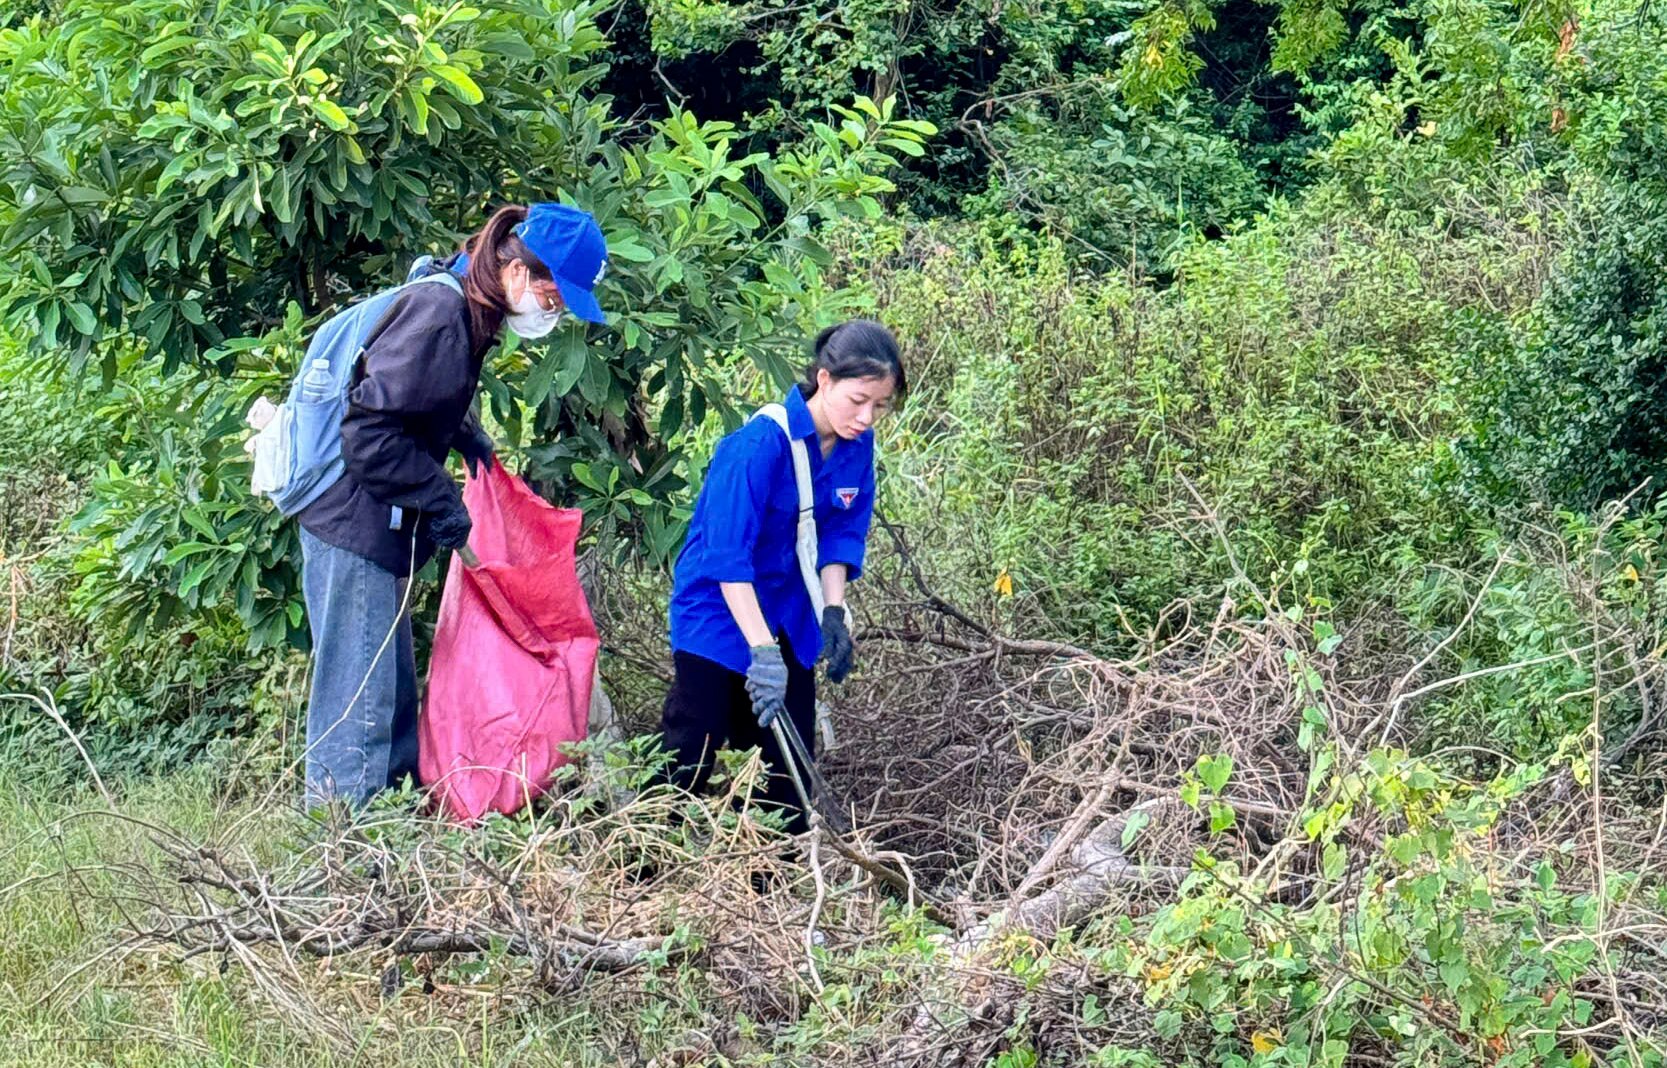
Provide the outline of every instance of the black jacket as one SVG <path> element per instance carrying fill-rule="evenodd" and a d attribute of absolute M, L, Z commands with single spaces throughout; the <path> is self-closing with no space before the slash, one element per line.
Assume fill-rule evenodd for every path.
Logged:
<path fill-rule="evenodd" d="M 474 418 L 471 408 L 486 348 L 473 343 L 466 299 L 448 285 L 433 283 L 414 287 L 399 297 L 370 336 L 357 363 L 341 430 L 346 474 L 298 516 L 303 527 L 321 540 L 356 553 L 401 578 L 426 563 L 434 551 L 425 519 L 462 505 L 459 489 L 444 464 L 456 438 L 472 429 Z M 392 525 L 395 508 L 399 509 L 397 528 Z"/>

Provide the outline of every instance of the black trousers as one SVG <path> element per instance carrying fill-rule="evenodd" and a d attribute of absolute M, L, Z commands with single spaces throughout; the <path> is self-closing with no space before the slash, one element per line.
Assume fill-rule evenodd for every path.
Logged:
<path fill-rule="evenodd" d="M 759 747 L 768 773 L 762 803 L 783 809 L 791 833 L 803 833 L 809 823 L 771 729 L 759 727 L 745 684 L 745 676 L 705 658 L 678 651 L 674 654 L 675 680 L 665 699 L 661 724 L 666 749 L 675 756 L 671 779 L 683 788 L 697 793 L 705 788 L 714 765 L 716 752 L 726 745 L 740 750 Z M 815 673 L 798 665 L 784 637 L 781 644 L 788 669 L 787 712 L 809 751 L 815 753 Z"/>

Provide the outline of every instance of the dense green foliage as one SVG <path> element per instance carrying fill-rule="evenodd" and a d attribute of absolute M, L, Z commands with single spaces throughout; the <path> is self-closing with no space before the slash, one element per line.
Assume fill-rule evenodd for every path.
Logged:
<path fill-rule="evenodd" d="M 293 371 L 310 328 L 343 299 L 398 278 L 417 251 L 447 249 L 499 198 L 567 197 L 593 211 L 607 233 L 613 265 L 604 295 L 615 316 L 605 332 L 571 324 L 545 345 L 500 356 L 484 383 L 492 414 L 550 492 L 583 505 L 604 537 L 622 534 L 660 560 L 681 540 L 679 430 L 727 407 L 718 370 L 736 358 L 750 359 L 780 379 L 804 332 L 855 306 L 859 296 L 826 284 L 814 227 L 845 214 L 873 218 L 899 155 L 918 155 L 931 128 L 864 99 L 814 125 L 810 139 L 769 153 L 744 151 L 742 131 L 680 112 L 646 127 L 624 128 L 595 86 L 605 69 L 594 4 L 535 18 L 531 9 L 428 8 L 388 13 L 379 6 L 254 5 L 245 12 L 207 8 L 164 3 L 119 6 L 105 19 L 97 3 L 27 20 L 0 37 L 9 70 L 0 116 L 7 125 L 0 213 L 13 266 L 1 276 L 9 322 L 77 388 L 91 364 L 108 390 L 127 377 L 120 404 L 156 409 L 176 425 L 101 481 L 81 529 L 107 548 L 88 568 L 90 596 L 135 629 L 231 599 L 257 647 L 280 640 L 299 622 L 294 576 L 278 565 L 296 554 L 278 524 L 242 490 L 241 413 L 260 390 L 276 394 Z M 161 432 L 141 417 L 134 433 Z"/>
<path fill-rule="evenodd" d="M 891 315 L 931 353 L 920 395 L 888 463 L 904 485 L 920 486 L 904 513 L 925 530 L 948 533 L 931 551 L 948 572 L 977 575 L 984 591 L 1002 570 L 1041 619 L 1089 643 L 1114 643 L 1127 625 L 1142 628 L 1173 600 L 1208 593 L 1232 576 L 1230 553 L 1254 580 L 1297 596 L 1337 597 L 1430 556 L 1441 557 L 1478 519 L 1454 511 L 1428 477 L 1462 423 L 1466 324 L 1530 305 L 1538 263 L 1533 238 L 1500 209 L 1493 226 L 1458 241 L 1430 228 L 1355 223 L 1323 224 L 1304 214 L 1283 215 L 1226 242 L 1198 244 L 1177 260 L 1177 284 L 1159 292 L 1119 277 L 1085 278 L 1075 273 L 1059 244 L 1001 252 L 919 244 L 925 263 L 875 279 Z M 1230 534 L 1225 543 L 1190 519 L 1204 503 L 1221 514 Z"/>

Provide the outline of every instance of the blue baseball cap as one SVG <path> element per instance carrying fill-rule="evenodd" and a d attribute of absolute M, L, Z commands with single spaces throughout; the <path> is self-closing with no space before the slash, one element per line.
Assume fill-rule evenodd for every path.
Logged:
<path fill-rule="evenodd" d="M 537 203 L 530 206 L 525 220 L 513 228 L 513 232 L 549 270 L 567 307 L 575 316 L 592 323 L 605 324 L 606 319 L 592 292 L 605 275 L 608 261 L 604 237 L 593 217 L 580 209 L 557 203 Z"/>

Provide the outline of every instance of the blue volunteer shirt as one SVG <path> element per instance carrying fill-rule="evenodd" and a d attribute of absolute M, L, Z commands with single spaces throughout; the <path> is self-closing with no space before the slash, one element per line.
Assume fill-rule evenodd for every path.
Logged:
<path fill-rule="evenodd" d="M 750 666 L 750 649 L 722 596 L 719 583 L 752 583 L 766 622 L 775 634 L 785 634 L 798 661 L 807 668 L 813 666 L 821 648 L 820 626 L 800 573 L 795 551 L 798 502 L 791 447 L 775 421 L 760 416 L 720 440 L 698 498 L 683 551 L 677 561 L 670 611 L 672 649 L 701 656 L 741 674 Z M 874 442 L 872 429 L 854 441 L 839 440 L 823 459 L 812 417 L 797 386 L 784 399 L 792 436 L 808 440 L 818 541 L 818 568 L 845 563 L 852 581 L 861 574 L 874 504 Z"/>

